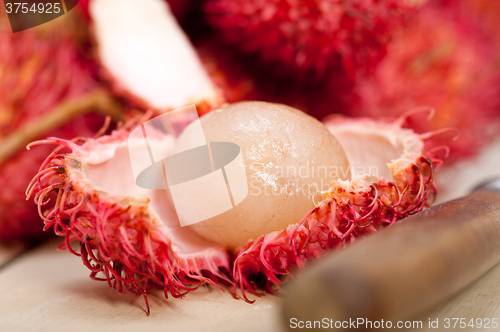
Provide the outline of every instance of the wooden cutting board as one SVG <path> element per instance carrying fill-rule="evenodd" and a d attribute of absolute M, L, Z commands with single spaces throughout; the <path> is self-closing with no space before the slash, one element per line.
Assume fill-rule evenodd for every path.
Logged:
<path fill-rule="evenodd" d="M 88 277 L 89 273 L 78 258 L 66 252 L 55 251 L 61 240 L 49 242 L 18 257 L 23 248 L 8 248 L 0 246 L 0 331 L 76 331 L 106 331 L 118 329 L 122 332 L 137 331 L 234 331 L 262 332 L 267 331 L 284 331 L 279 314 L 280 297 L 269 295 L 259 298 L 252 304 L 233 299 L 228 288 L 225 293 L 213 287 L 204 287 L 186 295 L 183 299 L 164 299 L 161 291 L 150 295 L 151 315 L 146 316 L 144 300 L 129 294 L 121 295 L 109 288 L 106 282 L 91 281 Z M 500 264 L 461 292 L 419 318 L 425 327 L 414 331 L 437 331 L 427 327 L 428 321 L 439 319 L 441 328 L 445 318 L 465 318 L 467 322 L 472 318 L 500 318 Z M 442 172 L 438 177 L 448 188 L 439 200 L 447 200 L 464 194 L 475 184 L 488 177 L 499 173 L 497 168 L 500 163 L 500 142 L 487 149 L 478 158 L 456 165 Z M 467 327 L 447 330 L 464 332 L 491 331 L 496 329 L 480 329 Z M 8 265 L 1 264 L 13 259 Z"/>
<path fill-rule="evenodd" d="M 68 253 L 55 251 L 59 241 L 53 241 L 25 254 L 0 272 L 0 331 L 109 331 L 118 327 L 123 332 L 131 331 L 136 332 L 145 329 L 150 331 L 257 331 L 278 330 L 277 315 L 278 298 L 270 295 L 260 298 L 253 305 L 240 300 L 233 300 L 229 289 L 225 293 L 214 287 L 205 287 L 190 293 L 182 299 L 164 299 L 161 291 L 148 296 L 152 314 L 148 317 L 145 312 L 145 305 L 142 297 L 138 298 L 131 294 L 120 294 L 108 287 L 107 283 L 89 280 L 88 271 L 79 258 Z"/>
<path fill-rule="evenodd" d="M 248 304 L 241 300 L 234 300 L 231 295 L 212 287 L 204 288 L 188 294 L 184 299 L 164 299 L 161 292 L 150 295 L 151 315 L 146 317 L 144 301 L 130 294 L 120 295 L 108 287 L 106 282 L 98 282 L 88 279 L 88 272 L 79 259 L 65 252 L 56 252 L 58 242 L 52 241 L 24 255 L 0 271 L 0 325 L 2 331 L 48 331 L 52 332 L 65 331 L 110 331 L 118 328 L 121 332 L 154 331 L 259 331 L 282 331 L 279 315 L 279 304 L 280 298 L 270 295 L 258 298 L 254 304 Z M 429 319 L 444 322 L 444 318 L 485 318 L 500 317 L 500 264 L 460 293 L 454 296 L 437 308 L 419 318 L 426 325 Z M 454 331 L 478 331 L 478 329 L 467 328 Z M 425 328 L 414 331 L 437 331 Z"/>
<path fill-rule="evenodd" d="M 21 245 L 7 245 L 0 243 L 0 269 L 11 261 L 15 259 L 20 255 L 26 250 L 26 247 L 25 247 Z"/>

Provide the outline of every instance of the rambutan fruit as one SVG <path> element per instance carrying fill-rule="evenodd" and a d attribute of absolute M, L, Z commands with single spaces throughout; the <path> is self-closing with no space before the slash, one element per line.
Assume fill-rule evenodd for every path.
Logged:
<path fill-rule="evenodd" d="M 84 114 L 89 112 L 102 111 L 108 114 L 114 113 L 115 120 L 121 116 L 94 77 L 95 70 L 91 62 L 82 55 L 80 47 L 85 45 L 85 26 L 82 26 L 77 13 L 73 12 L 48 23 L 26 31 L 11 34 L 7 18 L 0 19 L 0 29 L 6 33 L 0 33 L 0 182 L 3 189 L 0 195 L 0 240 L 7 242 L 17 241 L 30 242 L 47 235 L 38 226 L 36 208 L 25 200 L 25 183 L 37 173 L 39 165 L 51 150 L 49 147 L 39 147 L 29 155 L 24 147 L 32 140 L 55 135 L 68 139 L 78 136 L 94 136 L 104 124 L 104 115 Z"/>
<path fill-rule="evenodd" d="M 500 24 L 499 20 L 500 16 L 500 2 L 493 0 L 465 0 L 461 1 L 443 0 L 435 0 L 436 3 L 443 7 L 447 7 L 454 11 L 458 10 L 462 11 L 462 14 L 472 20 L 475 20 L 475 24 L 482 26 L 486 30 L 490 37 L 496 41 L 497 47 L 500 47 L 500 37 L 497 32 L 500 30 Z"/>
<path fill-rule="evenodd" d="M 254 1 L 234 0 L 209 0 L 204 7 L 208 23 L 218 30 L 227 42 L 248 53 L 257 53 L 264 64 L 271 64 L 275 71 L 281 75 L 312 79 L 327 77 L 332 68 L 343 68 L 352 79 L 358 73 L 369 73 L 384 56 L 386 52 L 386 46 L 391 37 L 391 31 L 393 27 L 403 23 L 405 14 L 409 13 L 412 7 L 411 2 L 406 0 L 364 1 L 355 0 L 339 1 L 313 1 L 305 0 L 289 1 L 275 0 L 271 1 L 263 0 Z"/>
<path fill-rule="evenodd" d="M 207 142 L 228 142 L 236 144 L 240 147 L 245 164 L 248 187 L 248 197 L 228 211 L 190 226 L 199 234 L 227 248 L 235 249 L 246 244 L 248 240 L 257 238 L 261 235 L 286 228 L 292 219 L 298 221 L 310 210 L 314 208 L 313 198 L 321 196 L 321 192 L 330 189 L 332 178 L 346 180 L 350 179 L 349 163 L 339 143 L 319 121 L 293 108 L 284 105 L 261 102 L 240 102 L 209 113 L 200 119 Z M 188 146 L 197 128 L 194 123 L 187 127 L 179 138 L 178 146 Z"/>
<path fill-rule="evenodd" d="M 458 129 L 460 133 L 458 140 L 449 144 L 453 158 L 470 155 L 494 138 L 500 127 L 500 67 L 498 61 L 498 51 L 493 40 L 495 34 L 487 33 L 477 20 L 460 8 L 461 1 L 450 1 L 447 6 L 438 1 L 426 3 L 411 19 L 406 27 L 398 30 L 388 48 L 388 54 L 377 68 L 373 76 L 360 79 L 356 84 L 353 102 L 349 108 L 350 115 L 379 117 L 398 116 L 407 110 L 424 105 L 437 109 L 436 116 L 429 122 L 417 117 L 410 119 L 410 126 L 418 132 L 432 131 L 444 127 L 453 127 Z M 436 144 L 442 143 L 450 137 L 436 137 Z"/>
<path fill-rule="evenodd" d="M 169 202 L 166 191 L 142 189 L 136 185 L 128 151 L 135 148 L 135 140 L 127 142 L 132 122 L 106 136 L 86 140 L 81 144 L 57 138 L 51 138 L 34 144 L 50 143 L 60 145 L 45 161 L 27 189 L 28 197 L 33 195 L 46 229 L 50 227 L 65 240 L 61 247 L 79 256 L 91 272 L 91 279 L 107 280 L 110 286 L 121 292 L 129 291 L 144 296 L 151 288 L 160 288 L 176 297 L 202 284 L 232 283 L 235 298 L 239 286 L 246 301 L 246 290 L 259 295 L 259 289 L 274 293 L 297 266 L 301 267 L 331 248 L 340 247 L 364 234 L 373 232 L 423 208 L 428 198 L 435 190 L 433 183 L 434 172 L 442 163 L 446 149 L 428 147 L 427 140 L 431 135 L 420 135 L 401 127 L 406 118 L 401 118 L 394 122 L 378 122 L 367 119 L 329 118 L 325 123 L 326 128 L 338 138 L 329 137 L 323 128 L 313 119 L 284 105 L 246 102 L 227 106 L 201 118 L 205 130 L 217 140 L 228 141 L 234 140 L 241 144 L 249 189 L 253 174 L 272 180 L 258 183 L 272 191 L 277 181 L 288 182 L 287 173 L 273 179 L 274 167 L 300 166 L 309 163 L 322 166 L 326 155 L 338 153 L 330 165 L 338 174 L 325 173 L 332 181 L 330 188 L 316 197 L 317 205 L 304 215 L 292 205 L 308 206 L 302 198 L 289 205 L 282 195 L 266 197 L 264 191 L 245 197 L 246 210 L 236 215 L 229 213 L 203 227 L 226 228 L 226 236 L 237 236 L 240 231 L 251 237 L 246 244 L 233 250 L 226 246 L 232 244 L 199 230 L 207 239 L 200 236 L 193 227 L 180 227 L 174 208 Z M 149 146 L 160 145 L 165 153 L 172 153 L 176 139 L 160 132 L 150 135 L 148 131 Z M 274 212 L 287 216 L 286 224 L 275 224 L 275 229 L 264 228 L 268 216 Z M 348 161 L 349 178 L 343 180 L 337 176 L 346 163 L 342 146 Z M 255 160 L 259 167 L 253 169 L 249 166 Z M 69 148 L 71 152 L 61 153 L 61 148 Z M 78 242 L 79 253 L 71 243 Z M 138 140 L 138 146 L 145 146 L 143 140 Z M 197 208 L 197 201 L 192 201 L 193 209 Z M 181 135 L 177 141 L 186 140 Z"/>
<path fill-rule="evenodd" d="M 193 37 L 193 43 L 200 58 L 211 79 L 221 92 L 225 100 L 230 103 L 246 100 L 260 100 L 267 101 L 259 96 L 265 82 L 261 82 L 254 76 L 258 75 L 258 67 L 252 59 L 237 53 L 226 45 L 218 38 L 208 31 L 205 31 Z"/>
<path fill-rule="evenodd" d="M 98 58 L 101 64 L 101 75 L 108 80 L 116 93 L 122 96 L 139 108 L 166 111 L 193 103 L 199 105 L 200 112 L 204 112 L 224 102 L 210 79 L 189 40 L 176 21 L 169 9 L 168 4 L 161 0 L 90 0 L 89 9 Z"/>
<path fill-rule="evenodd" d="M 24 149 L 24 143 L 19 151 L 14 153 L 12 157 L 4 161 L 0 165 L 0 182 L 5 188 L 0 192 L 0 241 L 7 242 L 18 242 L 33 243 L 45 238 L 49 235 L 40 228 L 38 213 L 36 208 L 31 202 L 27 202 L 25 198 L 25 192 L 26 182 L 30 180 L 39 170 L 39 166 L 50 152 L 54 149 L 49 146 L 39 146 L 29 152 Z M 90 136 L 94 136 L 103 125 L 103 117 L 96 114 L 85 114 L 87 115 L 78 116 L 56 129 L 50 130 L 44 133 L 50 136 L 55 135 L 69 139 L 75 135 Z M 0 144 L 5 142 L 0 141 Z"/>

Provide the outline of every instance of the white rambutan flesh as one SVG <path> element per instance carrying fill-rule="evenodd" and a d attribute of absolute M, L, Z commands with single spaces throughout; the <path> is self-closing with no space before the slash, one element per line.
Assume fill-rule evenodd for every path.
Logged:
<path fill-rule="evenodd" d="M 167 2 L 162 0 L 91 0 L 89 6 L 99 58 L 106 73 L 116 91 L 143 107 L 161 110 L 170 110 L 191 103 L 214 106 L 220 103 L 220 98 L 213 84 L 209 78 L 188 38 L 177 23 L 168 6 Z"/>
<path fill-rule="evenodd" d="M 104 278 L 113 288 L 145 295 L 151 288 L 160 287 L 177 297 L 192 284 L 227 282 L 233 285 L 234 296 L 239 287 L 246 301 L 245 291 L 260 295 L 259 289 L 274 292 L 290 274 L 290 270 L 320 256 L 329 249 L 342 246 L 360 236 L 371 233 L 423 208 L 430 194 L 434 192 L 433 177 L 435 169 L 441 165 L 443 157 L 438 156 L 439 147 L 432 150 L 424 141 L 427 135 L 418 135 L 408 129 L 401 128 L 401 120 L 393 122 L 377 122 L 367 119 L 329 118 L 325 123 L 326 128 L 335 135 L 345 150 L 345 155 L 336 140 L 316 121 L 296 110 L 283 105 L 254 102 L 233 104 L 202 117 L 207 140 L 231 141 L 240 145 L 244 158 L 262 165 L 273 164 L 298 167 L 308 160 L 311 164 L 348 168 L 353 176 L 330 178 L 331 186 L 315 198 L 316 202 L 306 214 L 309 202 L 303 197 L 282 196 L 248 195 L 241 204 L 242 210 L 222 214 L 199 227 L 181 227 L 165 190 L 142 190 L 135 183 L 130 164 L 127 143 L 129 128 L 125 127 L 108 136 L 89 140 L 81 145 L 55 138 L 44 141 L 72 149 L 72 153 L 61 154 L 57 151 L 50 155 L 28 189 L 28 196 L 33 194 L 46 228 L 53 226 L 56 233 L 66 238 L 63 247 L 73 252 L 69 242 L 80 242 L 82 260 L 92 272 L 91 276 Z M 246 167 L 250 179 L 267 172 L 258 184 L 262 188 L 273 187 L 267 180 L 274 177 L 271 170 Z M 270 211 L 286 216 L 267 229 Z M 151 139 L 151 145 L 157 139 L 169 149 L 167 139 L 160 136 Z M 224 229 L 226 234 L 215 234 L 209 229 Z M 288 153 L 290 158 L 281 158 Z M 322 180 L 314 177 L 310 181 Z"/>
<path fill-rule="evenodd" d="M 314 208 L 313 199 L 320 199 L 321 192 L 330 189 L 332 176 L 336 179 L 348 180 L 350 176 L 349 164 L 344 152 L 338 142 L 319 121 L 293 108 L 284 105 L 261 102 L 241 102 L 212 111 L 201 118 L 201 123 L 207 142 L 229 142 L 237 144 L 241 149 L 246 171 L 248 194 L 242 203 L 223 213 L 190 226 L 196 232 L 217 243 L 233 249 L 246 244 L 248 240 L 257 238 L 262 235 L 285 228 L 289 225 L 299 222 L 305 213 Z M 194 127 L 188 126 L 179 139 L 179 145 L 188 145 L 193 133 Z"/>

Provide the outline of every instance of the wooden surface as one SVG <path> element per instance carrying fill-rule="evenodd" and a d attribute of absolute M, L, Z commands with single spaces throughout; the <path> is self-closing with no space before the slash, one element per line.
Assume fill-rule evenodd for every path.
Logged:
<path fill-rule="evenodd" d="M 117 329 L 121 332 L 134 331 L 250 331 L 254 332 L 283 331 L 279 317 L 280 298 L 270 295 L 258 298 L 254 304 L 248 304 L 241 300 L 234 300 L 229 291 L 225 293 L 213 287 L 205 287 L 189 294 L 183 299 L 164 299 L 161 291 L 150 295 L 151 315 L 146 317 L 144 300 L 130 294 L 120 295 L 105 283 L 90 280 L 88 271 L 78 258 L 66 252 L 55 251 L 59 241 L 52 241 L 19 256 L 22 251 L 19 247 L 7 248 L 0 245 L 0 331 L 106 331 Z M 424 322 L 424 328 L 414 331 L 441 331 L 444 318 L 500 318 L 500 264 L 464 290 L 436 308 L 418 318 Z M 488 148 L 479 158 L 450 167 L 437 175 L 443 189 L 440 201 L 460 196 L 483 179 L 500 173 L 500 142 Z M 440 329 L 428 329 L 427 324 L 429 318 L 440 320 Z M 468 328 L 446 329 L 450 331 L 495 331 L 495 329 Z"/>
<path fill-rule="evenodd" d="M 495 318 L 500 322 L 500 265 L 497 265 L 483 276 L 436 308 L 428 312 L 423 314 L 417 319 L 422 321 L 424 328 L 420 329 L 410 330 L 415 332 L 420 331 L 446 331 L 475 332 L 480 331 L 484 332 L 489 331 L 500 331 L 500 327 L 496 329 L 492 328 L 487 329 L 481 328 L 473 328 L 469 326 L 465 328 L 454 328 L 444 329 L 445 318 L 464 318 L 468 324 L 472 318 L 475 320 L 479 318 L 484 320 L 486 318 L 490 319 Z M 432 321 L 439 320 L 439 329 L 428 329 L 428 323 L 429 319 Z"/>
<path fill-rule="evenodd" d="M 0 274 L 0 331 L 76 331 L 109 331 L 118 327 L 121 332 L 137 332 L 146 328 L 150 331 L 266 331 L 271 330 L 278 331 L 276 323 L 278 299 L 274 296 L 264 296 L 252 305 L 240 300 L 234 300 L 229 292 L 225 293 L 216 288 L 202 288 L 187 295 L 182 299 L 164 299 L 161 291 L 149 296 L 151 315 L 146 317 L 143 297 L 137 298 L 131 294 L 121 295 L 109 288 L 106 282 L 91 281 L 88 277 L 88 271 L 79 258 L 64 252 L 55 251 L 59 242 L 53 241 L 22 256 Z"/>
<path fill-rule="evenodd" d="M 479 184 L 493 177 L 500 177 L 500 140 L 493 144 L 487 147 L 475 158 L 467 159 L 457 163 L 449 165 L 438 171 L 436 175 L 436 180 L 439 190 L 439 194 L 435 203 L 446 201 L 466 195 L 469 192 Z"/>
<path fill-rule="evenodd" d="M 15 259 L 25 251 L 26 249 L 24 246 L 20 245 L 7 245 L 0 243 L 0 268 Z"/>

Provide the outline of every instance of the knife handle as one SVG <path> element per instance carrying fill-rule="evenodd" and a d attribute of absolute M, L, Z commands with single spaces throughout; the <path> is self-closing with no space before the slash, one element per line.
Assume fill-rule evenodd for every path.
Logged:
<path fill-rule="evenodd" d="M 500 261 L 500 193 L 494 191 L 499 188 L 490 184 L 464 197 L 435 206 L 407 218 L 375 234 L 370 235 L 343 249 L 334 252 L 312 264 L 294 284 L 286 291 L 282 311 L 286 326 L 291 330 L 290 319 L 298 321 L 320 321 L 324 318 L 340 321 L 362 318 L 374 321 L 387 320 L 396 321 L 410 318 L 448 298 L 487 271 Z"/>

